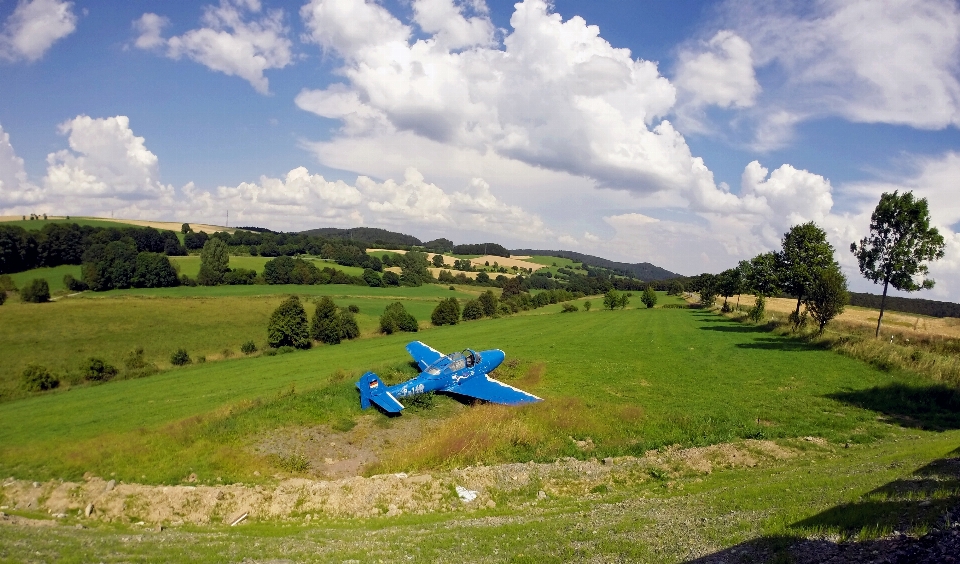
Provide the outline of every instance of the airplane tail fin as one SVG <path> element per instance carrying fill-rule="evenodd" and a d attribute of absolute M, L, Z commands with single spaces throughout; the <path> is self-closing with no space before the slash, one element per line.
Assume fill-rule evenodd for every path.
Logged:
<path fill-rule="evenodd" d="M 360 379 L 356 385 L 360 393 L 361 408 L 366 409 L 370 406 L 371 402 L 391 413 L 399 413 L 403 408 L 402 404 L 387 390 L 387 386 L 383 383 L 375 373 L 367 372 Z"/>

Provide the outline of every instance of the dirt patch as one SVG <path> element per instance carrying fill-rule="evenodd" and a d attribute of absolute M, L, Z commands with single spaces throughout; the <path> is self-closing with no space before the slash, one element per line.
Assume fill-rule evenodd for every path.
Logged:
<path fill-rule="evenodd" d="M 361 475 L 365 469 L 379 462 L 382 453 L 393 446 L 417 442 L 420 438 L 436 429 L 443 422 L 413 417 L 384 420 L 380 414 L 361 418 L 355 427 L 345 431 L 333 429 L 329 426 L 276 430 L 258 440 L 252 448 L 255 453 L 262 455 L 272 455 L 282 458 L 301 457 L 308 466 L 303 473 L 318 479 L 338 479 Z M 388 420 L 389 426 L 381 425 Z"/>
<path fill-rule="evenodd" d="M 510 506 L 529 505 L 552 496 L 583 497 L 604 491 L 618 483 L 639 483 L 656 479 L 671 488 L 679 477 L 709 473 L 720 467 L 749 467 L 798 455 L 798 451 L 767 441 L 745 441 L 737 443 L 687 449 L 676 448 L 649 452 L 645 456 L 582 460 L 566 458 L 549 463 L 521 463 L 470 467 L 432 474 L 409 475 L 402 473 L 365 477 L 353 476 L 330 480 L 288 478 L 270 486 L 237 484 L 214 486 L 153 486 L 107 482 L 91 475 L 81 482 L 52 481 L 43 483 L 9 479 L 2 485 L 2 503 L 16 510 L 44 511 L 72 523 L 93 520 L 115 522 L 176 525 L 189 524 L 230 524 L 245 513 L 244 523 L 258 521 L 307 521 L 323 517 L 366 517 L 380 515 L 394 516 L 406 513 L 468 512 L 504 504 Z M 362 429 L 337 435 L 341 438 L 353 432 L 354 445 L 318 447 L 317 453 L 342 453 L 343 461 L 357 460 L 373 449 L 364 434 L 385 434 L 374 426 Z M 306 444 L 335 436 L 327 431 L 315 430 L 315 435 L 304 434 Z M 457 486 L 478 493 L 474 500 L 465 503 L 457 494 Z M 268 437 L 261 443 L 264 448 L 294 439 Z M 322 466 L 324 472 L 346 472 L 349 464 L 337 467 L 335 463 Z M 409 429 L 401 427 L 388 436 L 396 440 L 408 437 Z M 431 432 L 428 425 L 420 432 Z"/>

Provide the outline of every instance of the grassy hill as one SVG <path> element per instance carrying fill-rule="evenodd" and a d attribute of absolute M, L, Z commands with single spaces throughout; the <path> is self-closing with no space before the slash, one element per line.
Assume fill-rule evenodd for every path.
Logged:
<path fill-rule="evenodd" d="M 468 448 L 451 453 L 445 432 L 428 437 L 418 444 L 399 446 L 385 457 L 384 468 L 395 471 L 526 460 L 552 460 L 559 456 L 584 456 L 567 437 L 591 437 L 597 457 L 636 454 L 671 444 L 698 446 L 754 437 L 783 438 L 816 435 L 834 442 L 869 443 L 890 436 L 890 428 L 853 399 L 867 390 L 893 386 L 921 389 L 925 383 L 910 375 L 886 373 L 849 358 L 703 312 L 680 309 L 636 309 L 556 315 L 553 310 L 424 331 L 415 336 L 441 350 L 500 348 L 526 366 L 542 365 L 542 376 L 517 384 L 547 399 L 541 404 L 505 412 L 498 425 L 477 427 L 466 418 L 448 432 L 481 432 Z M 287 425 L 328 423 L 361 416 L 352 381 L 365 370 L 400 370 L 408 361 L 403 347 L 413 336 L 374 337 L 367 324 L 367 339 L 285 355 L 209 362 L 144 378 L 68 390 L 0 404 L 0 473 L 39 477 L 76 477 L 89 470 L 134 481 L 146 467 L 149 481 L 176 482 L 191 468 L 209 480 L 215 473 L 231 480 L 252 480 L 252 470 L 267 464 L 242 449 L 252 433 Z M 178 320 L 165 338 L 171 343 L 212 339 L 208 332 L 235 346 L 255 332 L 263 333 L 267 314 L 279 296 L 271 300 L 226 301 L 102 299 L 76 300 L 36 307 L 30 313 L 35 328 L 11 318 L 25 335 L 4 335 L 4 342 L 22 342 L 14 356 L 41 359 L 70 354 L 86 341 L 121 352 L 158 333 L 162 316 Z M 91 322 L 87 335 L 71 340 L 71 318 Z M 362 302 L 361 311 L 375 317 L 390 299 Z M 169 425 L 185 425 L 185 435 L 170 444 Z M 216 306 L 223 312 L 217 322 L 201 323 Z M 135 321 L 122 312 L 127 307 L 140 313 Z M 291 397 L 281 395 L 292 386 L 298 391 Z M 940 413 L 947 423 L 960 416 Z M 417 314 L 433 308 L 429 300 Z"/>

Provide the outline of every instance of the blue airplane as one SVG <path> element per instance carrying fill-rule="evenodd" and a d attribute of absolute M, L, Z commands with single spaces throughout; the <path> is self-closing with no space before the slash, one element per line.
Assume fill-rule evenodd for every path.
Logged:
<path fill-rule="evenodd" d="M 497 368 L 505 358 L 504 352 L 498 349 L 476 352 L 470 349 L 445 355 L 419 341 L 408 343 L 406 348 L 421 370 L 421 374 L 412 379 L 394 386 L 386 386 L 374 372 L 368 372 L 362 376 L 356 385 L 360 393 L 361 408 L 366 409 L 373 403 L 390 413 L 399 413 L 404 407 L 397 398 L 433 392 L 448 392 L 500 404 L 515 405 L 542 401 L 542 399 L 489 377 L 488 374 Z"/>

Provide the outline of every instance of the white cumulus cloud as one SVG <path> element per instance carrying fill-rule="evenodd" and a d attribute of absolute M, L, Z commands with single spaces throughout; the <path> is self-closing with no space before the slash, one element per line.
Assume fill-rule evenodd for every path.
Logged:
<path fill-rule="evenodd" d="M 206 6 L 202 19 L 203 27 L 189 31 L 182 35 L 163 40 L 161 33 L 168 20 L 156 14 L 146 13 L 133 24 L 140 34 L 135 42 L 136 47 L 144 49 L 157 49 L 166 46 L 166 56 L 177 59 L 185 56 L 215 71 L 245 79 L 260 93 L 269 94 L 269 81 L 264 75 L 265 70 L 283 68 L 292 63 L 291 41 L 287 37 L 288 31 L 283 22 L 284 15 L 282 10 L 263 11 L 259 0 L 222 0 L 218 6 Z"/>
<path fill-rule="evenodd" d="M 960 125 L 960 9 L 954 0 L 828 0 L 803 7 L 793 2 L 756 0 L 728 2 L 729 24 L 751 45 L 755 66 L 776 68 L 783 78 L 764 86 L 766 93 L 758 102 L 758 110 L 752 116 L 763 133 L 754 141 L 757 148 L 766 149 L 779 147 L 791 137 L 789 131 L 797 121 L 831 115 L 857 122 L 897 124 L 926 129 L 937 129 Z"/>
<path fill-rule="evenodd" d="M 71 34 L 76 28 L 77 18 L 72 9 L 74 3 L 61 0 L 19 0 L 16 8 L 4 23 L 0 32 L 0 58 L 12 61 L 23 60 L 30 62 L 38 60 L 59 40 Z"/>
<path fill-rule="evenodd" d="M 697 203 L 725 197 L 715 192 L 712 175 L 699 158 L 692 156 L 684 139 L 664 117 L 673 107 L 676 95 L 673 85 L 659 73 L 656 63 L 633 58 L 629 50 L 614 48 L 600 34 L 600 29 L 575 16 L 565 21 L 543 0 L 526 0 L 517 4 L 511 20 L 512 30 L 499 45 L 486 33 L 450 32 L 454 29 L 491 29 L 485 12 L 451 0 L 414 2 L 415 21 L 430 37 L 413 40 L 413 30 L 380 5 L 368 0 L 313 0 L 301 10 L 312 41 L 343 58 L 341 72 L 348 81 L 322 90 L 306 90 L 296 99 L 300 108 L 324 116 L 345 119 L 344 137 L 407 132 L 454 147 L 496 154 L 534 166 L 594 179 L 598 185 L 646 193 L 667 189 L 688 191 Z"/>
<path fill-rule="evenodd" d="M 680 53 L 678 67 L 674 81 L 678 89 L 689 98 L 688 102 L 695 107 L 710 105 L 743 108 L 752 106 L 761 89 L 755 74 L 750 44 L 731 30 L 720 30 L 708 41 L 701 45 L 701 50 L 685 50 Z"/>
<path fill-rule="evenodd" d="M 18 206 L 26 205 L 39 201 L 42 197 L 38 187 L 28 181 L 23 159 L 17 156 L 11 143 L 9 135 L 0 124 L 0 210 L 16 210 Z"/>
<path fill-rule="evenodd" d="M 63 196 L 79 198 L 116 198 L 129 200 L 159 197 L 173 189 L 159 183 L 159 165 L 157 156 L 146 148 L 144 138 L 136 136 L 131 129 L 128 117 L 122 116 L 95 119 L 85 115 L 81 115 L 60 125 L 60 132 L 68 137 L 69 150 L 63 150 L 49 154 L 47 158 L 48 166 L 43 185 L 48 196 Z"/>

